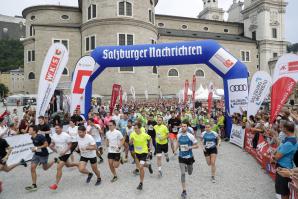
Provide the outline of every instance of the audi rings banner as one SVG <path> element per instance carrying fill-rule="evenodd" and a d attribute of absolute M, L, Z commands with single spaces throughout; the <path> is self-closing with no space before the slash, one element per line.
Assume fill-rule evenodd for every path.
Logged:
<path fill-rule="evenodd" d="M 289 97 L 292 93 L 297 83 L 298 79 L 298 56 L 293 54 L 286 54 L 279 58 L 278 62 L 276 64 L 273 79 L 271 98 L 271 113 L 270 122 L 273 123 L 281 110 L 283 106 L 287 101 Z"/>
<path fill-rule="evenodd" d="M 93 58 L 90 56 L 84 56 L 77 62 L 72 81 L 71 88 L 71 100 L 70 113 L 73 114 L 75 109 L 79 107 L 80 107 L 81 114 L 85 114 L 86 113 L 85 108 L 85 98 L 84 100 L 85 95 L 84 93 L 88 81 L 93 72 L 95 66 L 95 62 Z"/>
<path fill-rule="evenodd" d="M 251 116 L 251 115 L 255 116 L 257 113 L 264 100 L 268 95 L 270 91 L 270 89 L 272 82 L 271 76 L 266 72 L 264 71 L 259 71 L 255 73 L 252 78 L 250 87 L 249 92 L 248 108 L 247 112 L 247 116 Z"/>
<path fill-rule="evenodd" d="M 234 79 L 228 80 L 229 103 L 230 107 L 230 115 L 232 115 L 235 113 L 241 113 L 242 110 L 245 111 L 247 110 L 248 100 L 248 85 L 247 78 L 242 78 L 240 79 Z"/>
<path fill-rule="evenodd" d="M 39 81 L 37 97 L 36 118 L 36 124 L 38 121 L 38 117 L 40 116 L 44 116 L 44 115 L 56 88 L 59 82 L 62 75 L 64 69 L 68 61 L 69 55 L 68 51 L 67 50 L 63 44 L 59 43 L 54 43 L 49 49 L 45 58 L 42 68 Z"/>
<path fill-rule="evenodd" d="M 101 46 L 96 48 L 91 55 L 100 66 L 92 75 L 86 89 L 86 106 L 90 107 L 90 101 L 92 93 L 92 82 L 103 72 L 104 68 L 111 67 L 129 67 L 158 66 L 181 65 L 185 64 L 185 66 L 193 64 L 206 64 L 217 74 L 223 78 L 225 93 L 225 105 L 227 112 L 239 112 L 240 106 L 246 110 L 248 96 L 247 83 L 248 72 L 246 66 L 215 41 L 211 40 L 204 41 L 198 41 L 157 44 L 137 45 L 119 46 Z M 226 127 L 228 136 L 232 126 L 232 119 L 226 113 L 227 125 Z M 233 91 L 229 92 L 229 87 L 233 85 Z M 231 102 L 233 103 L 231 109 L 230 106 Z M 233 82 L 228 83 L 229 79 Z"/>

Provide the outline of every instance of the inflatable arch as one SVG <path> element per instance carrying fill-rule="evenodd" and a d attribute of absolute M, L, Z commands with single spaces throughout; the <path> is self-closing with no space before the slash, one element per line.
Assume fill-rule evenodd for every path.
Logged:
<path fill-rule="evenodd" d="M 170 43 L 146 45 L 116 46 L 104 46 L 98 47 L 90 54 L 99 65 L 99 66 L 92 74 L 86 86 L 85 95 L 85 110 L 90 110 L 91 105 L 92 87 L 93 81 L 108 67 L 124 67 L 159 66 L 179 65 L 188 64 L 205 64 L 211 68 L 216 73 L 223 78 L 225 95 L 226 118 L 227 132 L 229 136 L 232 125 L 231 115 L 236 112 L 240 112 L 241 106 L 244 108 L 247 103 L 248 95 L 248 88 L 247 84 L 248 72 L 246 66 L 228 52 L 216 42 L 212 40 L 208 40 L 204 41 L 199 41 L 175 43 Z M 88 112 L 84 113 L 87 119 Z"/>

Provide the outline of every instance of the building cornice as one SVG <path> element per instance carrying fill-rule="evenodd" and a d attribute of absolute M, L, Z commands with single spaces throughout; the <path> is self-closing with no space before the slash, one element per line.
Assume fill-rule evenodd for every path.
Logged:
<path fill-rule="evenodd" d="M 270 6 L 277 6 L 279 8 L 279 12 L 281 13 L 285 13 L 285 8 L 288 4 L 288 2 L 275 1 L 271 0 L 260 0 L 253 3 L 249 6 L 240 12 L 244 15 L 247 14 L 253 10 L 257 9 L 257 12 L 260 13 L 264 11 L 266 11 L 270 10 Z"/>
<path fill-rule="evenodd" d="M 35 42 L 35 37 L 33 36 L 25 38 L 20 38 L 20 40 L 23 44 L 24 45 L 30 44 Z"/>
<path fill-rule="evenodd" d="M 26 8 L 22 11 L 22 15 L 25 19 L 26 17 L 29 13 L 30 13 L 34 11 L 49 10 L 53 10 L 57 11 L 57 10 L 61 11 L 65 11 L 80 12 L 80 9 L 78 7 L 66 6 L 50 5 L 37 5 L 39 6 L 34 6 Z"/>
<path fill-rule="evenodd" d="M 138 20 L 125 18 L 110 18 L 106 19 L 95 19 L 82 24 L 81 29 L 82 33 L 83 31 L 96 26 L 105 25 L 129 25 L 136 26 L 140 27 L 145 28 L 154 32 L 157 34 L 158 33 L 157 28 L 157 27 L 153 25 L 153 24 Z"/>

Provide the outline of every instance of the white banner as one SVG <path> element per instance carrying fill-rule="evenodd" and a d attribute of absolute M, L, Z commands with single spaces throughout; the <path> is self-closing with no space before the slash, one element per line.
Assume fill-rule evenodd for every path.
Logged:
<path fill-rule="evenodd" d="M 268 95 L 270 91 L 270 89 L 272 82 L 271 76 L 266 72 L 264 71 L 259 71 L 255 73 L 252 78 L 250 87 L 249 92 L 248 108 L 247 112 L 247 116 L 251 116 L 251 115 L 255 116 L 263 102 Z"/>
<path fill-rule="evenodd" d="M 131 94 L 134 101 L 135 101 L 136 98 L 135 89 L 132 85 L 130 88 L 130 90 Z"/>
<path fill-rule="evenodd" d="M 145 99 L 148 100 L 148 92 L 149 91 L 145 90 Z"/>
<path fill-rule="evenodd" d="M 232 115 L 235 113 L 241 113 L 242 110 L 245 111 L 247 110 L 248 100 L 248 86 L 247 79 L 245 78 L 241 78 L 239 79 L 232 79 L 228 80 L 229 101 L 229 114 Z"/>
<path fill-rule="evenodd" d="M 215 55 L 208 61 L 213 65 L 220 71 L 224 74 L 227 74 L 232 67 L 237 63 L 237 59 L 234 57 L 228 52 L 225 49 L 221 48 L 215 53 Z"/>
<path fill-rule="evenodd" d="M 243 127 L 238 125 L 233 124 L 232 127 L 230 137 L 230 142 L 242 148 L 244 147 L 245 130 L 245 129 L 241 128 Z"/>
<path fill-rule="evenodd" d="M 23 134 L 25 135 L 21 135 L 13 136 L 5 138 L 5 139 L 12 149 L 12 151 L 8 159 L 7 164 L 9 166 L 13 164 L 19 163 L 21 159 L 24 159 L 26 161 L 31 160 L 33 155 L 31 148 L 34 147 L 33 142 L 32 144 L 31 136 L 28 134 Z"/>
<path fill-rule="evenodd" d="M 298 55 L 292 54 L 286 54 L 279 58 L 279 59 L 277 63 L 276 64 L 273 76 L 273 83 L 274 83 L 278 80 L 283 77 L 287 77 L 291 78 L 297 82 L 298 80 Z"/>
<path fill-rule="evenodd" d="M 127 102 L 127 92 L 123 92 L 122 97 L 123 101 L 126 102 Z"/>
<path fill-rule="evenodd" d="M 73 114 L 75 109 L 78 107 L 80 108 L 81 114 L 85 114 L 85 88 L 91 75 L 92 75 L 95 65 L 95 60 L 90 56 L 84 56 L 77 62 L 72 81 L 71 88 L 71 100 L 70 113 Z"/>
<path fill-rule="evenodd" d="M 69 54 L 67 50 L 63 44 L 59 43 L 54 43 L 49 49 L 44 61 L 41 72 L 39 81 L 37 97 L 36 116 L 36 124 L 38 121 L 38 117 L 44 115 L 51 99 L 58 84 L 60 80 L 63 71 L 68 61 L 69 55 Z"/>

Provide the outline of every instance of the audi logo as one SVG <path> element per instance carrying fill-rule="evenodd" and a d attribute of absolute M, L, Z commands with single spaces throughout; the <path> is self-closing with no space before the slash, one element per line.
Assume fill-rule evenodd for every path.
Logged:
<path fill-rule="evenodd" d="M 230 86 L 230 90 L 231 92 L 246 91 L 247 89 L 247 85 L 246 84 L 242 84 L 240 85 L 232 85 Z"/>

